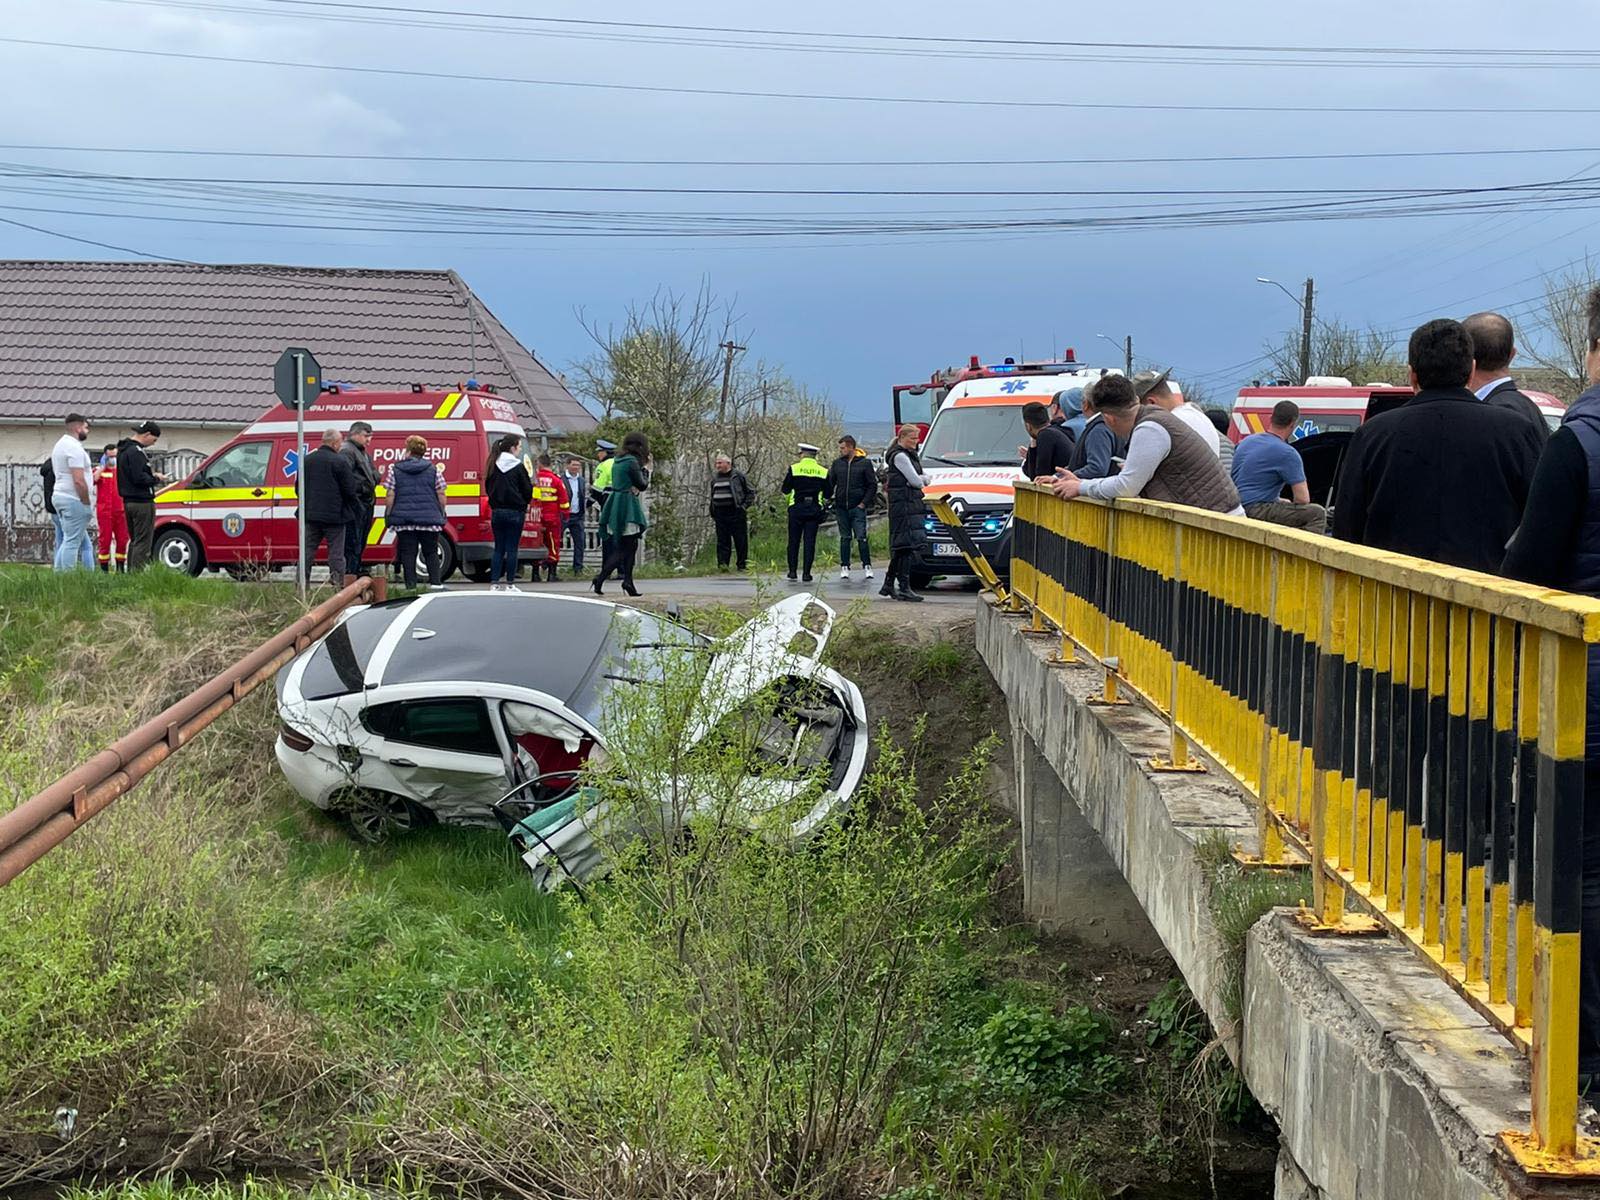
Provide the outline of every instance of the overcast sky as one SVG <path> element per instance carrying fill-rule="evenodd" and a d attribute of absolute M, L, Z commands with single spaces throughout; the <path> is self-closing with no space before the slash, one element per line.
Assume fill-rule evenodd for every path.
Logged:
<path fill-rule="evenodd" d="M 1495 187 L 1594 176 L 1600 168 L 1593 66 L 1516 57 L 1514 50 L 1600 52 L 1600 7 L 1539 1 L 1503 2 L 1194 5 L 1186 0 L 970 5 L 816 0 L 806 7 L 628 0 L 395 0 L 389 9 L 316 5 L 299 14 L 276 0 L 0 0 L 4 38 L 339 66 L 336 72 L 0 42 L 0 139 L 21 145 L 508 158 L 731 160 L 728 166 L 467 164 L 0 150 L 0 162 L 119 175 L 363 183 L 328 196 L 528 209 L 731 216 L 866 221 L 863 233 L 757 238 L 617 235 L 565 216 L 566 235 L 512 236 L 504 226 L 538 220 L 527 213 L 315 211 L 263 195 L 174 194 L 178 185 L 24 178 L 0 179 L 0 218 L 175 259 L 380 267 L 454 267 L 520 338 L 558 371 L 588 350 L 574 310 L 606 319 L 661 287 L 692 291 L 703 278 L 744 313 L 748 345 L 860 419 L 886 420 L 890 387 L 969 356 L 1042 355 L 1069 344 L 1091 361 L 1120 362 L 1099 335 L 1133 335 L 1137 356 L 1203 382 L 1218 399 L 1259 373 L 1262 342 L 1299 323 L 1294 303 L 1255 277 L 1279 278 L 1294 292 L 1315 275 L 1321 315 L 1406 330 L 1423 318 L 1526 302 L 1540 292 L 1538 274 L 1584 257 L 1597 219 L 1584 196 L 1509 212 L 1206 227 L 888 233 L 883 219 L 1048 220 L 1345 201 L 1370 208 L 1360 190 Z M 803 50 L 798 39 L 510 21 L 409 16 L 391 7 L 491 14 L 1018 41 L 967 49 L 941 42 L 859 41 Z M 997 196 L 759 196 L 367 189 L 376 182 L 606 187 L 995 191 Z M 1048 41 L 1506 49 L 1500 57 L 1333 54 L 1326 63 L 1252 51 L 1102 51 L 1039 46 Z M 483 74 L 598 84 L 839 95 L 1169 106 L 1126 110 L 714 96 L 478 81 Z M 1293 161 L 1081 165 L 1081 159 L 1535 149 L 1590 148 L 1590 153 Z M 0 223 L 0 258 L 130 257 Z M 1260 191 L 1301 190 L 1305 195 L 1025 196 L 1021 192 Z M 1440 108 L 1449 113 L 1284 112 L 1291 107 Z M 755 160 L 864 160 L 868 166 L 754 166 Z M 896 160 L 996 160 L 1004 166 L 890 166 Z M 355 68 L 431 71 L 446 78 L 403 78 Z M 420 232 L 329 229 L 381 221 Z M 1204 104 L 1266 111 L 1193 111 Z"/>

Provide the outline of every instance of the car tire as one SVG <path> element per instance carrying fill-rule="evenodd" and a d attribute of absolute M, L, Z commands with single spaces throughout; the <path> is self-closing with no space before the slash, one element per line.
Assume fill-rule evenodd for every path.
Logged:
<path fill-rule="evenodd" d="M 156 533 L 153 545 L 152 557 L 155 562 L 169 569 L 182 572 L 194 577 L 199 576 L 205 565 L 203 551 L 197 538 L 185 529 L 170 526 Z"/>
<path fill-rule="evenodd" d="M 433 822 L 433 814 L 426 809 L 400 796 L 364 789 L 354 789 L 341 796 L 338 805 L 354 839 L 369 844 L 379 844 L 398 834 L 406 833 Z"/>

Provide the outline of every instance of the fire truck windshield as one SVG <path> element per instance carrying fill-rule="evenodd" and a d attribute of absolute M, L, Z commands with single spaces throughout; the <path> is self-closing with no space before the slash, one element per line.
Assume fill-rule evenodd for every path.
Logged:
<path fill-rule="evenodd" d="M 940 411 L 921 449 L 922 457 L 958 465 L 1014 465 L 1019 463 L 1017 448 L 1028 440 L 1020 415 L 1021 409 L 1011 405 L 952 407 Z"/>

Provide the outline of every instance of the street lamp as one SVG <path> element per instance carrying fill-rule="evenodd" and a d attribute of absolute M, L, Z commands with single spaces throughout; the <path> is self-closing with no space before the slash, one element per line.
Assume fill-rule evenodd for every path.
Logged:
<path fill-rule="evenodd" d="M 1313 318 L 1314 294 L 1314 281 L 1309 277 L 1305 282 L 1304 301 L 1300 300 L 1281 283 L 1266 277 L 1255 277 L 1258 283 L 1275 286 L 1300 308 L 1302 315 L 1302 331 L 1300 356 L 1301 378 L 1303 383 L 1309 380 L 1311 368 L 1311 338 Z"/>
<path fill-rule="evenodd" d="M 1132 341 L 1130 334 L 1121 342 L 1103 333 L 1096 333 L 1097 337 L 1108 341 L 1124 353 L 1125 359 L 1125 372 L 1130 378 L 1133 373 L 1133 364 Z"/>

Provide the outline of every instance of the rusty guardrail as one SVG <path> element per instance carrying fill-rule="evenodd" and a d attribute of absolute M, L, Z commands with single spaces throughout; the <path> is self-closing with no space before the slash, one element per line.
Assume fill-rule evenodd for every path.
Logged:
<path fill-rule="evenodd" d="M 304 647 L 327 632 L 342 611 L 354 604 L 386 599 L 386 579 L 362 577 L 330 597 L 223 672 L 11 810 L 0 815 L 0 887 L 8 883 L 122 795 L 265 681 Z"/>
<path fill-rule="evenodd" d="M 1578 1136 L 1578 1013 L 1587 653 L 1600 639 L 1600 602 L 1239 518 L 1143 500 L 1066 501 L 1035 485 L 1017 485 L 1012 595 L 1062 635 L 1061 663 L 1075 662 L 1074 642 L 1107 673 L 1103 703 L 1129 690 L 1169 720 L 1172 746 L 1156 770 L 1196 769 L 1199 746 L 1255 799 L 1264 863 L 1285 864 L 1289 845 L 1310 862 L 1315 894 L 1314 924 L 1324 932 L 1384 928 L 1404 942 L 1529 1056 L 1532 1068 L 1532 1132 L 1505 1132 L 1501 1142 L 1530 1175 L 1600 1175 L 1600 1140 Z"/>

